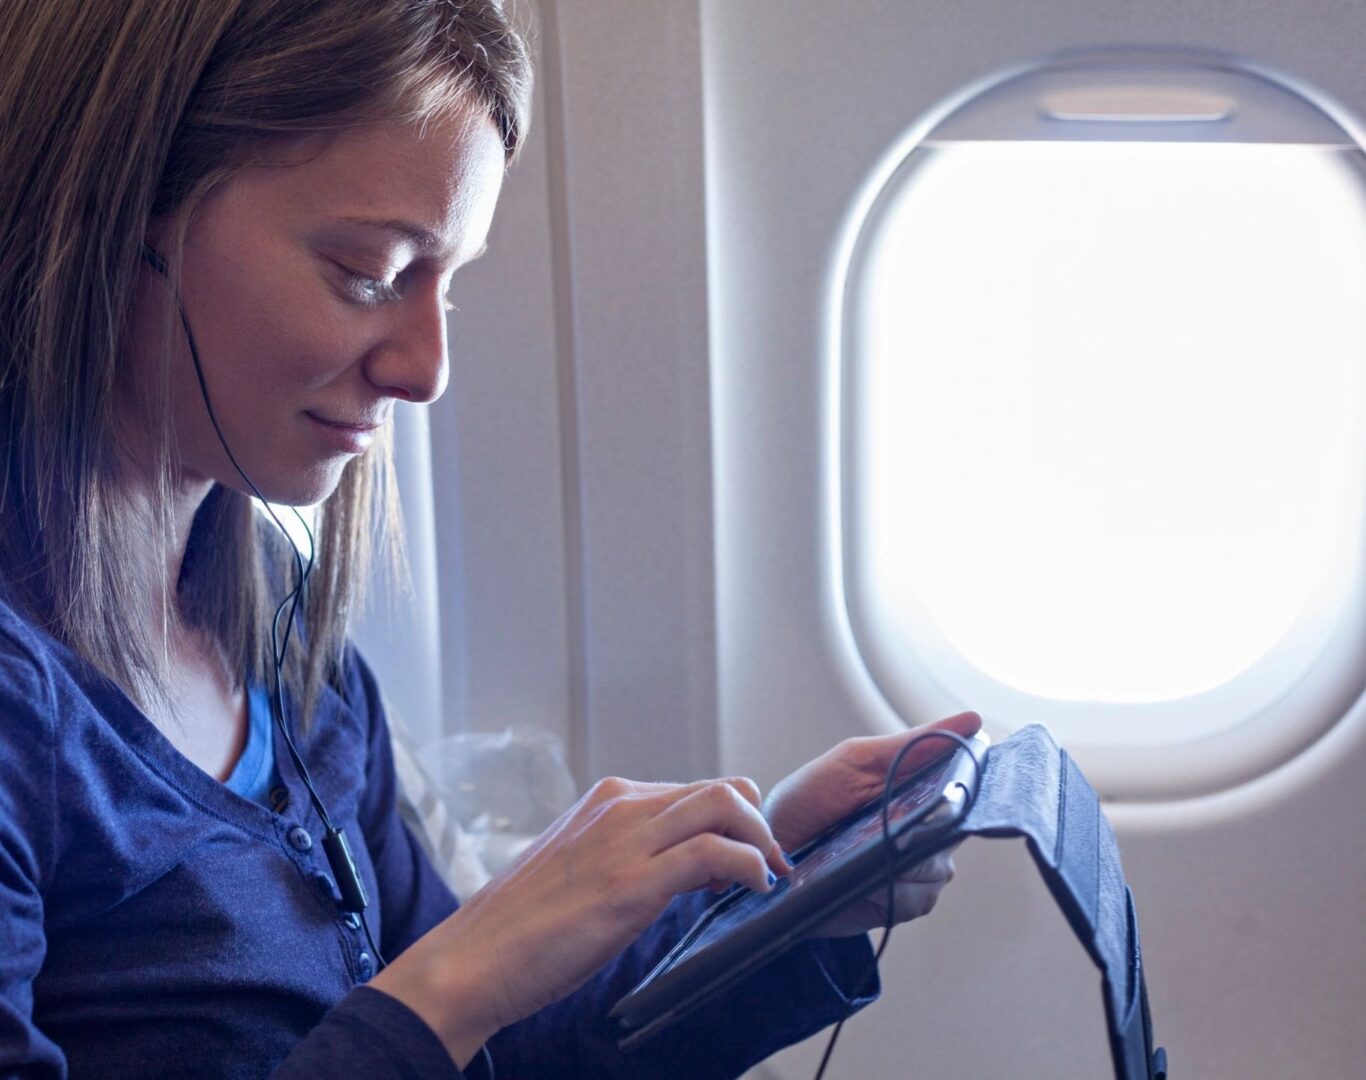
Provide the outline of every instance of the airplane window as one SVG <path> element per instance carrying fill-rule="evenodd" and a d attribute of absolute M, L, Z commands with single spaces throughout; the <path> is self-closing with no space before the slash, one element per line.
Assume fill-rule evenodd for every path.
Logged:
<path fill-rule="evenodd" d="M 1248 71 L 1111 66 L 1035 72 L 1003 83 L 944 118 L 893 165 L 863 214 L 844 283 L 841 354 L 845 586 L 856 639 L 872 674 L 892 702 L 910 710 L 927 682 L 983 709 L 1007 729 L 1041 719 L 1081 750 L 1180 748 L 1262 722 L 1240 766 L 1243 777 L 1266 767 L 1336 719 L 1344 681 L 1357 677 L 1343 630 L 1361 610 L 1362 499 L 1366 489 L 1366 209 L 1361 150 L 1340 124 L 1293 89 Z M 1185 778 L 1185 790 L 1215 788 L 1237 778 L 1225 762 L 1211 775 Z M 1153 794 L 1131 771 L 1111 786 L 1121 794 Z M 1278 702 L 1297 727 L 1293 739 L 1271 715 Z"/>

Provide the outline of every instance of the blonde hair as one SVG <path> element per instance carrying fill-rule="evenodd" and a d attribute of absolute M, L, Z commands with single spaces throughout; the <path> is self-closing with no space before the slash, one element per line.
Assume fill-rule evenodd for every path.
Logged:
<path fill-rule="evenodd" d="M 153 218 L 173 223 L 162 249 L 174 297 L 186 225 L 198 205 L 234 172 L 278 147 L 375 123 L 419 122 L 473 104 L 494 119 L 511 161 L 526 129 L 531 76 L 526 43 L 494 0 L 138 0 L 94 4 L 73 0 L 27 0 L 0 6 L 0 580 L 15 605 L 145 705 L 168 674 L 151 629 L 171 615 L 135 587 L 122 566 L 148 541 L 118 483 L 112 402 L 127 363 L 128 319 L 141 264 L 141 243 Z M 263 528 L 246 495 L 216 484 L 196 515 L 176 592 L 180 616 L 220 645 L 232 681 L 269 681 L 271 616 L 293 577 L 291 553 L 272 527 Z M 324 682 L 336 682 L 349 616 L 358 605 L 372 558 L 397 523 L 398 505 L 388 438 L 346 466 L 338 488 L 321 507 L 315 571 L 302 606 L 308 649 L 292 649 L 285 682 L 309 715 Z M 149 403 L 162 514 L 169 514 L 174 455 L 169 416 L 169 371 L 176 335 L 166 333 L 158 400 Z M 169 545 L 170 523 L 162 520 L 159 543 Z M 166 303 L 166 327 L 173 327 L 173 303 Z"/>

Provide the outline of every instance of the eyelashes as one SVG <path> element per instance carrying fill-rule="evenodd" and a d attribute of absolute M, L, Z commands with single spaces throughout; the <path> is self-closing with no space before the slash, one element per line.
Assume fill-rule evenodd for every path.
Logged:
<path fill-rule="evenodd" d="M 403 300 L 403 294 L 397 286 L 397 278 L 393 282 L 356 273 L 338 262 L 337 265 L 343 272 L 343 290 L 349 300 L 364 308 L 373 309 L 387 303 Z M 450 312 L 457 309 L 443 294 L 443 311 Z"/>
<path fill-rule="evenodd" d="M 345 283 L 345 289 L 350 298 L 362 306 L 369 308 L 377 307 L 383 303 L 401 299 L 402 295 L 392 283 L 351 273 L 347 273 Z"/>

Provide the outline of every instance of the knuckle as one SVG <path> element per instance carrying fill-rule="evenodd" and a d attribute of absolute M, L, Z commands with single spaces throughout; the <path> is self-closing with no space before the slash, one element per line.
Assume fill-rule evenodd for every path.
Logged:
<path fill-rule="evenodd" d="M 731 780 L 731 785 L 741 797 L 753 805 L 758 805 L 761 800 L 761 792 L 759 786 L 750 777 L 738 777 Z"/>
<path fill-rule="evenodd" d="M 873 735 L 847 737 L 836 744 L 826 752 L 830 757 L 854 760 L 860 760 L 876 756 L 882 737 Z"/>
<path fill-rule="evenodd" d="M 732 785 L 724 781 L 717 780 L 708 783 L 704 790 L 705 795 L 716 808 L 724 810 L 734 806 L 740 797 Z"/>
<path fill-rule="evenodd" d="M 721 838 L 713 833 L 705 833 L 695 837 L 692 846 L 692 852 L 697 869 L 709 869 L 715 867 L 723 858 L 725 851 L 725 845 Z"/>
<path fill-rule="evenodd" d="M 629 782 L 622 778 L 614 776 L 610 776 L 597 781 L 593 786 L 591 791 L 597 801 L 606 801 L 619 798 L 627 793 L 630 788 Z"/>
<path fill-rule="evenodd" d="M 700 835 L 697 839 L 697 846 L 703 858 L 713 862 L 724 856 L 727 846 L 721 837 L 717 834 L 708 832 Z"/>

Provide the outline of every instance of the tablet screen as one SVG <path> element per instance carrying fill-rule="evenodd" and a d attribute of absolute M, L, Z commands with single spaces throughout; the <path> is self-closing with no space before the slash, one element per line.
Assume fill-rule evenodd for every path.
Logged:
<path fill-rule="evenodd" d="M 728 906 L 718 911 L 687 948 L 685 955 L 697 952 L 755 917 L 784 903 L 851 860 L 882 843 L 881 804 L 880 798 L 842 827 L 808 845 L 793 857 L 795 868 L 766 894 L 743 889 L 742 895 L 728 899 Z M 916 821 L 918 816 L 933 806 L 950 778 L 959 754 L 950 753 L 915 778 L 892 799 L 889 809 L 889 826 L 893 835 Z"/>

